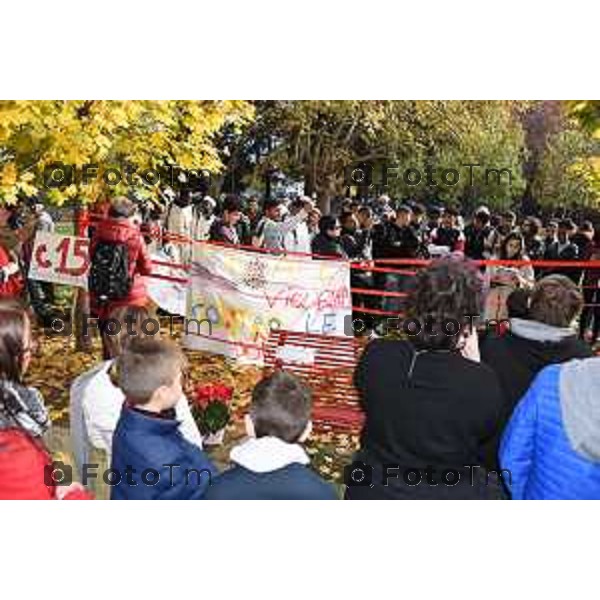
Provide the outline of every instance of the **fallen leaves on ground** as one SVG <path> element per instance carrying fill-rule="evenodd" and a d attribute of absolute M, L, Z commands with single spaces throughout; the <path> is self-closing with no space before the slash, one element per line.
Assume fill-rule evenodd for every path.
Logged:
<path fill-rule="evenodd" d="M 69 425 L 69 390 L 73 380 L 96 364 L 101 360 L 101 346 L 99 336 L 93 340 L 93 347 L 90 353 L 76 351 L 73 337 L 45 337 L 43 330 L 36 330 L 39 348 L 31 364 L 26 379 L 28 384 L 39 389 L 45 400 L 54 427 L 67 433 Z M 227 427 L 224 445 L 206 449 L 219 468 L 226 468 L 230 449 L 246 436 L 243 419 L 249 407 L 252 389 L 261 376 L 261 370 L 255 367 L 240 366 L 233 361 L 220 356 L 202 352 L 184 350 L 188 361 L 188 370 L 186 388 L 189 397 L 191 390 L 200 383 L 219 382 L 234 387 L 231 424 Z M 343 482 L 343 466 L 350 462 L 352 454 L 358 446 L 358 436 L 317 430 L 305 446 L 314 467 L 326 479 L 338 483 Z M 54 454 L 64 456 L 69 454 L 68 435 L 53 436 L 56 447 L 51 448 Z M 169 335 L 166 328 L 163 335 Z"/>

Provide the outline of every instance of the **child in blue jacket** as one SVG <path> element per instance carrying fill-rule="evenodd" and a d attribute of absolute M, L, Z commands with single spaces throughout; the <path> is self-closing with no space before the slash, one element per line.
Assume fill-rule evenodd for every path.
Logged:
<path fill-rule="evenodd" d="M 337 499 L 334 489 L 309 468 L 310 459 L 301 445 L 311 432 L 311 390 L 296 377 L 283 371 L 277 371 L 259 382 L 253 391 L 250 415 L 246 416 L 246 427 L 249 437 L 247 441 L 233 448 L 230 455 L 233 467 L 216 478 L 207 493 L 207 499 L 257 499 L 266 500 L 311 499 L 324 500 Z"/>
<path fill-rule="evenodd" d="M 203 498 L 216 471 L 213 465 L 200 448 L 185 439 L 180 431 L 174 408 L 183 394 L 181 384 L 183 357 L 178 347 L 170 342 L 149 338 L 144 338 L 133 342 L 117 361 L 118 383 L 126 398 L 122 411 L 113 436 L 113 450 L 110 480 L 113 484 L 111 488 L 111 499 L 199 499 Z"/>

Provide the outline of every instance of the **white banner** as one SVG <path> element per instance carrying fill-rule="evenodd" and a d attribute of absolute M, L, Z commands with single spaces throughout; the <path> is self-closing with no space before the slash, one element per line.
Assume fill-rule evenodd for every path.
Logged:
<path fill-rule="evenodd" d="M 89 264 L 89 239 L 55 233 L 37 232 L 29 272 L 30 279 L 45 281 L 59 284 L 76 286 L 87 289 Z M 164 310 L 177 315 L 185 315 L 188 284 L 151 277 L 147 277 L 146 282 L 149 298 Z M 153 266 L 154 273 L 181 279 L 185 279 L 187 275 L 186 271 L 179 268 L 162 265 Z M 164 263 L 173 261 L 166 253 L 159 251 L 151 255 L 152 260 Z"/>
<path fill-rule="evenodd" d="M 151 277 L 146 279 L 148 293 L 153 302 L 154 302 L 164 310 L 175 315 L 185 316 L 186 312 L 187 299 L 189 283 L 182 283 Z M 155 264 L 153 267 L 153 273 L 175 278 L 182 279 L 187 278 L 187 272 L 181 268 L 171 267 L 161 264 Z M 162 250 L 151 254 L 152 260 L 162 263 L 166 263 L 173 262 L 172 258 Z"/>
<path fill-rule="evenodd" d="M 339 336 L 344 335 L 344 318 L 351 315 L 350 272 L 349 263 L 345 261 L 298 259 L 290 260 L 283 255 L 278 256 L 205 244 L 196 244 L 192 266 L 187 311 L 187 333 L 184 337 L 184 345 L 189 348 L 214 352 L 238 359 L 243 362 L 259 365 L 263 363 L 263 347 L 271 328 Z"/>
<path fill-rule="evenodd" d="M 61 284 L 87 288 L 87 277 L 89 265 L 89 239 L 46 232 L 38 232 L 35 239 L 29 272 L 29 279 L 45 281 Z"/>

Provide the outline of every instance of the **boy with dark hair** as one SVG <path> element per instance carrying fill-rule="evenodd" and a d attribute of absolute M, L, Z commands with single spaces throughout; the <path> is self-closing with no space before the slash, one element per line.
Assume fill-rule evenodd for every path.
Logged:
<path fill-rule="evenodd" d="M 544 258 L 546 260 L 566 262 L 571 261 L 575 261 L 580 259 L 578 246 L 571 240 L 576 230 L 574 222 L 570 219 L 563 219 L 558 224 L 558 230 L 557 237 L 555 241 L 546 246 Z M 567 267 L 559 267 L 557 268 L 550 268 L 548 274 L 560 274 L 569 277 L 574 283 L 579 284 L 581 277 L 581 269 L 575 269 Z"/>
<path fill-rule="evenodd" d="M 434 246 L 438 246 L 448 248 L 450 252 L 464 252 L 465 237 L 457 224 L 458 222 L 459 213 L 454 207 L 449 207 L 444 212 L 441 221 L 441 225 L 431 233 L 431 242 Z"/>
<path fill-rule="evenodd" d="M 532 260 L 541 260 L 543 257 L 545 249 L 543 240 L 540 236 L 540 234 L 542 227 L 540 219 L 533 217 L 528 217 L 524 222 L 522 228 L 522 233 L 524 238 L 526 254 Z"/>
<path fill-rule="evenodd" d="M 311 250 L 314 255 L 318 255 L 317 258 L 324 256 L 338 257 L 343 260 L 347 258 L 345 251 L 340 241 L 341 232 L 342 230 L 338 219 L 332 215 L 323 215 L 319 222 L 319 233 L 313 239 L 311 243 Z"/>
<path fill-rule="evenodd" d="M 112 312 L 102 333 L 103 344 L 109 358 L 96 365 L 75 379 L 71 386 L 70 399 L 70 428 L 72 451 L 79 473 L 82 473 L 82 465 L 89 462 L 92 448 L 106 452 L 109 464 L 112 451 L 112 439 L 125 399 L 122 390 L 116 386 L 113 375 L 116 371 L 116 361 L 127 349 L 133 340 L 147 337 L 143 329 L 145 322 L 152 321 L 152 313 L 142 307 L 121 307 Z M 176 415 L 181 424 L 180 428 L 185 438 L 202 449 L 202 440 L 186 398 L 182 396 L 175 407 Z M 111 321 L 120 324 L 120 331 L 110 331 L 108 327 Z"/>
<path fill-rule="evenodd" d="M 498 229 L 500 234 L 505 237 L 511 233 L 515 230 L 516 226 L 517 217 L 514 211 L 510 210 L 505 210 L 501 215 L 501 220 Z"/>
<path fill-rule="evenodd" d="M 314 205 L 310 198 L 305 196 L 301 198 L 304 207 L 294 215 L 281 222 L 282 203 L 282 199 L 266 199 L 264 207 L 264 215 L 257 225 L 252 245 L 272 250 L 284 250 L 285 246 L 284 241 L 287 234 L 295 229 L 297 225 L 306 220 Z"/>
<path fill-rule="evenodd" d="M 178 347 L 171 342 L 150 338 L 132 341 L 125 352 L 117 359 L 118 383 L 126 398 L 113 438 L 111 499 L 202 499 L 216 470 L 202 450 L 185 439 L 179 429 L 180 422 L 176 419 L 175 407 L 183 394 L 181 382 L 184 359 Z"/>
<path fill-rule="evenodd" d="M 464 247 L 465 256 L 474 260 L 483 260 L 490 257 L 491 252 L 493 228 L 490 225 L 491 218 L 488 209 L 484 207 L 479 209 L 474 213 L 472 221 L 465 229 L 464 233 L 465 239 L 465 249 Z"/>
<path fill-rule="evenodd" d="M 337 498 L 334 489 L 309 468 L 310 459 L 300 444 L 308 438 L 311 430 L 311 393 L 309 388 L 296 377 L 283 371 L 277 371 L 259 382 L 253 390 L 250 414 L 246 416 L 246 428 L 250 439 L 232 449 L 230 457 L 234 466 L 217 477 L 206 494 L 206 499 L 260 499 L 264 500 L 307 499 L 328 500 Z"/>
<path fill-rule="evenodd" d="M 241 201 L 236 195 L 228 195 L 223 204 L 223 208 L 222 217 L 214 221 L 211 226 L 209 232 L 209 240 L 217 242 L 236 245 L 240 243 L 243 236 L 241 231 L 242 205 Z"/>

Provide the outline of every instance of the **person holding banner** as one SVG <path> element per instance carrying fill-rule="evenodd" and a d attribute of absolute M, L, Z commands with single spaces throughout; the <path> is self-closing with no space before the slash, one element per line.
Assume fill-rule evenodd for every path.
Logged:
<path fill-rule="evenodd" d="M 264 210 L 264 216 L 258 224 L 252 241 L 254 246 L 274 250 L 285 251 L 285 239 L 286 235 L 296 229 L 298 225 L 306 220 L 314 205 L 311 199 L 305 196 L 301 198 L 303 206 L 296 214 L 281 222 L 283 208 L 281 199 L 269 199 L 265 201 Z"/>
<path fill-rule="evenodd" d="M 14 274 L 15 266 L 10 266 L 10 260 L 6 267 L 5 273 L 10 281 L 12 271 L 13 283 L 7 289 L 7 295 L 14 297 L 19 296 L 26 288 L 29 298 L 29 302 L 37 318 L 45 325 L 49 325 L 53 319 L 53 314 L 47 287 L 44 287 L 43 282 L 28 277 L 22 280 L 22 287 L 17 291 L 18 283 L 18 277 Z M 34 223 L 31 219 L 26 219 L 22 214 L 19 217 L 11 220 L 8 225 L 14 232 L 17 244 L 14 250 L 18 257 L 14 260 L 19 267 L 22 274 L 27 274 L 30 268 L 36 234 L 37 230 Z"/>

